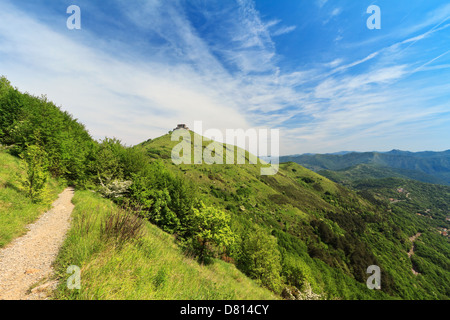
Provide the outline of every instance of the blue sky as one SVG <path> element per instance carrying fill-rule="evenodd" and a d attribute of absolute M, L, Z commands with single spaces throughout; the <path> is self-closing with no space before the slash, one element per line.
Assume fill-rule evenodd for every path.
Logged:
<path fill-rule="evenodd" d="M 178 123 L 192 124 L 201 119 L 204 128 L 231 129 L 267 128 L 280 129 L 280 154 L 323 153 L 347 150 L 364 151 L 400 149 L 413 151 L 450 149 L 450 3 L 438 0 L 423 1 L 385 0 L 374 1 L 332 0 L 113 0 L 109 1 L 79 0 L 60 1 L 28 0 L 19 1 L 1 0 L 0 5 L 0 72 L 21 90 L 37 95 L 43 94 L 84 123 L 95 139 L 116 136 L 129 146 L 164 134 Z M 73 3 L 81 8 L 81 30 L 67 30 L 67 7 Z M 373 3 L 381 8 L 381 30 L 367 29 L 368 8 Z"/>

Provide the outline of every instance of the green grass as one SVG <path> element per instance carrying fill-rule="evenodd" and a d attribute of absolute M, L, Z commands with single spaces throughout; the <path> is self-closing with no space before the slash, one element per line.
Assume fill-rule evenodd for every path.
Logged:
<path fill-rule="evenodd" d="M 51 203 L 55 200 L 63 188 L 56 180 L 51 179 L 49 183 L 47 201 L 39 204 L 34 203 L 28 198 L 25 195 L 21 188 L 20 178 L 24 173 L 21 160 L 3 151 L 0 151 L 0 248 L 6 245 L 16 238 L 26 233 L 26 226 L 34 221 L 43 213 L 51 207 Z"/>
<path fill-rule="evenodd" d="M 113 242 L 104 241 L 101 236 L 101 224 L 108 215 L 117 210 L 113 203 L 89 191 L 77 191 L 73 200 L 75 207 L 73 214 L 73 224 L 56 262 L 56 271 L 61 280 L 54 299 L 109 300 L 146 299 L 171 300 L 202 300 L 231 299 L 246 300 L 251 299 L 262 300 L 279 298 L 245 276 L 232 264 L 217 260 L 208 265 L 200 265 L 195 260 L 185 256 L 175 242 L 174 238 L 146 221 L 144 237 L 117 247 Z M 68 290 L 66 283 L 69 276 L 66 272 L 69 265 L 78 265 L 81 269 L 81 290 Z"/>
<path fill-rule="evenodd" d="M 162 160 L 168 169 L 183 176 L 196 187 L 205 203 L 223 208 L 231 213 L 231 228 L 238 234 L 256 224 L 275 236 L 283 259 L 283 276 L 288 277 L 293 274 L 301 279 L 299 286 L 309 283 L 315 293 L 319 293 L 326 299 L 448 299 L 448 292 L 437 284 L 438 274 L 447 280 L 448 272 L 428 258 L 416 262 L 434 271 L 428 275 L 414 276 L 411 271 L 412 265 L 407 253 L 410 247 L 408 236 L 416 233 L 419 226 L 415 212 L 398 212 L 385 201 L 374 201 L 373 197 L 342 186 L 323 176 L 292 162 L 280 164 L 279 173 L 273 176 L 260 176 L 260 165 L 175 165 L 171 162 L 170 151 L 178 142 L 170 141 L 170 134 L 148 141 L 137 146 L 145 151 L 150 159 Z M 383 277 L 382 291 L 368 291 L 365 282 L 368 276 L 365 271 L 371 263 L 381 266 Z M 372 170 L 366 175 L 387 174 L 381 170 Z M 444 205 L 449 202 L 443 198 L 439 203 Z M 435 243 L 440 243 L 446 239 L 435 239 Z M 438 256 L 433 252 L 426 252 L 430 256 Z M 203 140 L 203 147 L 211 142 Z"/>

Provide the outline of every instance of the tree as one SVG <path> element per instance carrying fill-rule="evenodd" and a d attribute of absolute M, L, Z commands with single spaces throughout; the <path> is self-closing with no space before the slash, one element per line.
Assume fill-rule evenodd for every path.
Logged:
<path fill-rule="evenodd" d="M 205 262 L 210 258 L 226 251 L 226 249 L 232 246 L 236 240 L 235 236 L 230 227 L 230 217 L 226 212 L 214 207 L 207 207 L 200 200 L 199 208 L 192 208 L 192 216 L 189 217 L 189 229 L 190 237 L 187 242 L 188 242 L 190 248 L 200 261 Z"/>
<path fill-rule="evenodd" d="M 280 275 L 281 269 L 281 256 L 278 247 L 276 238 L 266 233 L 263 229 L 257 227 L 254 229 L 248 230 L 243 237 L 241 247 L 241 253 L 238 262 L 238 267 L 246 274 L 250 277 L 258 281 L 268 288 L 278 293 L 281 289 L 281 279 Z"/>
<path fill-rule="evenodd" d="M 97 173 L 97 176 L 101 185 L 104 186 L 114 180 L 123 178 L 123 169 L 121 163 L 122 153 L 124 152 L 124 148 L 121 144 L 119 140 L 115 139 L 105 138 L 98 147 L 97 154 L 96 164 L 95 165 Z"/>
<path fill-rule="evenodd" d="M 40 145 L 33 145 L 28 147 L 26 151 L 22 154 L 22 158 L 25 160 L 26 168 L 26 174 L 25 178 L 22 183 L 24 189 L 27 195 L 27 196 L 31 198 L 33 202 L 39 202 L 45 199 L 47 183 L 49 177 L 48 168 L 48 161 L 47 154 Z"/>
<path fill-rule="evenodd" d="M 24 105 L 24 101 L 22 94 L 18 90 L 11 88 L 7 89 L 5 84 L 1 84 L 2 88 L 0 94 L 1 92 L 0 101 L 0 130 L 2 131 L 0 137 L 0 142 L 7 145 L 12 145 L 16 143 L 14 131 L 19 121 L 21 121 Z"/>

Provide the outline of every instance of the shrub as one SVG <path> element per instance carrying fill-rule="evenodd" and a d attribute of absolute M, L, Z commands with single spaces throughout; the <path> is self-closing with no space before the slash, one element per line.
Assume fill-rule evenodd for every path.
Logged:
<path fill-rule="evenodd" d="M 22 157 L 25 161 L 26 173 L 25 177 L 22 181 L 22 186 L 27 196 L 31 198 L 33 202 L 40 202 L 44 200 L 46 196 L 47 182 L 49 178 L 47 153 L 41 147 L 37 145 L 33 145 L 28 147 L 26 151 L 22 155 Z"/>
<path fill-rule="evenodd" d="M 119 198 L 125 196 L 128 192 L 128 190 L 132 183 L 132 181 L 121 181 L 115 180 L 110 182 L 105 185 L 99 187 L 99 191 L 104 197 L 109 198 Z"/>
<path fill-rule="evenodd" d="M 206 207 L 201 201 L 198 208 L 193 208 L 192 215 L 189 220 L 188 234 L 190 235 L 186 242 L 189 251 L 195 255 L 202 262 L 206 262 L 212 257 L 218 256 L 223 253 L 235 243 L 235 236 L 231 230 L 230 225 L 230 217 L 226 212 L 214 207 Z"/>
<path fill-rule="evenodd" d="M 244 234 L 241 245 L 241 253 L 238 262 L 238 267 L 246 274 L 250 277 L 257 280 L 263 285 L 275 292 L 279 293 L 281 289 L 281 279 L 280 275 L 281 269 L 281 256 L 278 247 L 276 238 L 268 234 L 262 229 L 258 227 L 255 229 L 249 230 Z"/>
<path fill-rule="evenodd" d="M 132 240 L 137 240 L 141 238 L 144 234 L 144 220 L 139 217 L 129 210 L 118 210 L 105 217 L 101 223 L 101 236 L 107 240 L 111 240 L 117 244 L 121 245 Z"/>

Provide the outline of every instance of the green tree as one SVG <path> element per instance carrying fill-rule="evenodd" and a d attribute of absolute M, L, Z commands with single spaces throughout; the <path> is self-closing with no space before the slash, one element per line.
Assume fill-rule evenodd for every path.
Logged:
<path fill-rule="evenodd" d="M 190 248 L 200 261 L 205 262 L 212 257 L 225 252 L 227 248 L 231 247 L 236 240 L 235 236 L 230 227 L 230 217 L 226 212 L 214 207 L 207 207 L 200 201 L 198 208 L 193 208 L 189 223 L 190 238 L 187 240 Z"/>
<path fill-rule="evenodd" d="M 25 178 L 22 182 L 22 185 L 27 195 L 27 196 L 31 198 L 33 202 L 39 202 L 45 200 L 46 192 L 47 182 L 49 178 L 48 167 L 48 156 L 41 146 L 37 145 L 33 145 L 28 147 L 26 151 L 22 155 L 22 157 L 25 161 L 26 170 L 26 174 Z"/>
<path fill-rule="evenodd" d="M 278 247 L 276 238 L 266 233 L 263 229 L 257 227 L 254 229 L 248 230 L 243 236 L 241 244 L 241 253 L 238 262 L 238 267 L 251 278 L 255 279 L 268 288 L 276 292 L 280 292 L 281 288 L 281 278 L 280 273 L 282 268 L 281 265 L 281 256 Z"/>
<path fill-rule="evenodd" d="M 104 186 L 110 182 L 116 179 L 122 179 L 123 175 L 123 168 L 121 163 L 122 153 L 124 152 L 124 148 L 121 144 L 119 140 L 115 139 L 105 138 L 100 144 L 97 151 L 96 163 L 95 166 L 98 179 L 101 185 Z"/>

